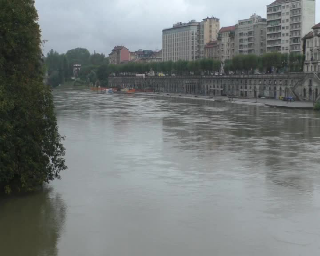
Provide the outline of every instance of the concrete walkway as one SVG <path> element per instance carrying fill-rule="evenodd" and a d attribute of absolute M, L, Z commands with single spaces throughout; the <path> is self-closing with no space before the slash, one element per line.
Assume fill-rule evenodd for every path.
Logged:
<path fill-rule="evenodd" d="M 236 99 L 235 103 L 236 102 L 255 102 L 263 104 L 266 106 L 271 107 L 283 108 L 302 109 L 313 109 L 313 102 L 300 101 L 296 101 L 292 102 L 278 100 L 272 99 L 262 99 L 258 98 L 260 99 Z"/>
<path fill-rule="evenodd" d="M 218 96 L 214 97 L 212 96 L 194 95 L 190 94 L 168 93 L 136 93 L 139 95 L 155 96 L 168 97 L 182 98 L 189 99 L 199 99 L 209 101 L 214 101 L 230 103 L 237 104 L 258 105 L 263 106 L 280 108 L 301 109 L 313 109 L 313 102 L 309 102 L 301 101 L 290 102 L 272 99 L 265 99 L 257 98 L 259 99 L 245 98 L 233 98 L 232 100 L 227 97 L 223 96 Z"/>

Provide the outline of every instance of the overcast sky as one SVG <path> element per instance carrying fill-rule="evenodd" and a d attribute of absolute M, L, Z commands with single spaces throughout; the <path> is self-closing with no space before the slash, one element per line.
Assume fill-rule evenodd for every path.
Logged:
<path fill-rule="evenodd" d="M 38 11 L 43 40 L 48 40 L 44 47 L 45 54 L 52 48 L 62 54 L 68 50 L 79 47 L 87 48 L 90 52 L 94 51 L 108 55 L 115 45 L 124 45 L 131 51 L 142 49 L 156 50 L 161 48 L 162 29 L 170 27 L 177 22 L 186 22 L 194 19 L 200 22 L 202 18 L 214 16 L 220 19 L 220 26 L 228 26 L 236 24 L 238 20 L 247 18 L 254 13 L 266 18 L 266 5 L 271 3 L 273 0 L 155 0 L 40 0 L 36 0 L 36 7 Z M 318 0 L 316 8 L 316 23 L 320 22 L 320 1 Z"/>

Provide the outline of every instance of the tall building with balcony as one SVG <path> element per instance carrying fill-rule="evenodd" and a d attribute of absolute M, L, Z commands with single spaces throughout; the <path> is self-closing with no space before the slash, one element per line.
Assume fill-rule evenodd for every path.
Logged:
<path fill-rule="evenodd" d="M 205 57 L 205 45 L 211 41 L 217 40 L 218 32 L 220 28 L 220 22 L 218 18 L 210 17 L 212 18 L 207 18 L 200 22 L 193 20 L 187 23 L 180 23 L 174 24 L 172 28 L 164 29 L 162 32 L 162 57 L 163 61 L 171 61 L 186 60 L 190 61 L 203 58 Z"/>
<path fill-rule="evenodd" d="M 230 26 L 228 27 L 222 27 L 219 32 L 218 37 L 218 41 L 219 49 L 218 53 L 219 57 L 219 60 L 223 62 L 226 60 L 231 59 L 234 57 L 235 53 L 235 33 L 236 27 L 234 26 Z"/>
<path fill-rule="evenodd" d="M 190 61 L 195 60 L 199 57 L 198 48 L 198 28 L 200 23 L 193 20 L 187 23 L 180 23 L 174 24 L 172 28 L 164 29 L 162 32 L 162 57 L 163 61 L 172 61 L 185 60 Z"/>
<path fill-rule="evenodd" d="M 218 18 L 212 17 L 210 18 L 208 17 L 204 19 L 199 23 L 199 32 L 198 30 L 199 35 L 198 40 L 199 54 L 199 58 L 205 58 L 205 55 L 204 48 L 207 43 L 217 40 L 219 29 L 220 31 L 220 21 Z"/>
<path fill-rule="evenodd" d="M 296 53 L 302 53 L 302 47 L 301 38 L 308 33 L 310 29 L 315 23 L 315 0 L 277 0 L 267 6 L 267 52 Z"/>
<path fill-rule="evenodd" d="M 266 52 L 266 38 L 267 20 L 255 14 L 248 19 L 240 20 L 236 26 L 235 39 L 235 50 L 236 54 L 250 54 L 261 55 Z"/>

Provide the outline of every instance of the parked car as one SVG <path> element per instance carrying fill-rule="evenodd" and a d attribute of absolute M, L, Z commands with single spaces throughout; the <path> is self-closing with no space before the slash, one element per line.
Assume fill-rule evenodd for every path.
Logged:
<path fill-rule="evenodd" d="M 279 100 L 283 100 L 284 98 L 284 96 L 279 96 Z"/>

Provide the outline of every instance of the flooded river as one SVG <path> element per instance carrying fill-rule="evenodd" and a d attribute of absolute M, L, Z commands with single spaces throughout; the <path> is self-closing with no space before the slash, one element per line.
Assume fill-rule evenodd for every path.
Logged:
<path fill-rule="evenodd" d="M 309 111 L 274 109 L 263 107 L 185 99 L 98 94 L 85 90 L 59 90 L 54 91 L 60 134 L 65 135 L 66 161 L 69 169 L 62 174 L 62 180 L 55 181 L 38 193 L 0 200 L 0 256 L 165 256 L 224 255 L 263 256 L 278 255 L 320 255 L 320 114 Z"/>

